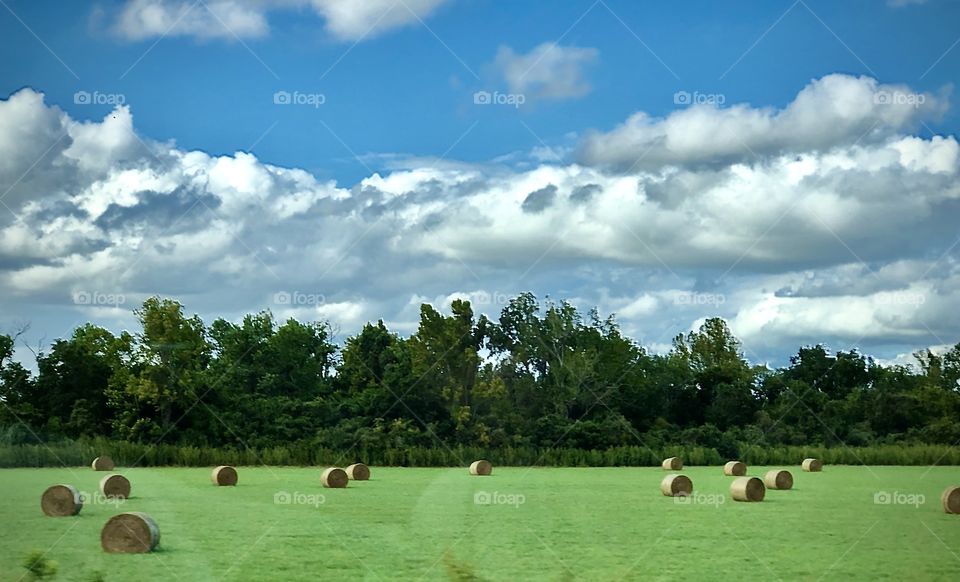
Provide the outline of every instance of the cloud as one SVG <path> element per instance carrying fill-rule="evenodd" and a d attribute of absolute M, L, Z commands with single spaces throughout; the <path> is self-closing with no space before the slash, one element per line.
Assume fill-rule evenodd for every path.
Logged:
<path fill-rule="evenodd" d="M 326 31 L 334 38 L 345 41 L 356 41 L 374 37 L 387 31 L 416 23 L 427 17 L 446 0 L 357 0 L 353 1 L 333 0 L 210 0 L 198 3 L 185 0 L 128 0 L 116 20 L 114 30 L 123 37 L 133 41 L 170 36 L 186 36 L 198 38 L 246 39 L 266 36 L 270 29 L 268 19 L 269 13 L 274 11 L 311 9 L 324 19 Z"/>
<path fill-rule="evenodd" d="M 327 30 L 334 36 L 342 40 L 358 40 L 368 37 L 373 37 L 392 29 L 418 23 L 437 9 L 445 0 L 405 0 L 401 2 L 394 0 L 367 0 L 346 2 L 342 0 L 311 0 L 312 6 L 325 18 Z"/>
<path fill-rule="evenodd" d="M 528 194 L 521 205 L 522 211 L 530 213 L 537 213 L 544 210 L 553 204 L 557 196 L 557 188 L 554 184 L 550 184 Z"/>
<path fill-rule="evenodd" d="M 0 208 L 0 318 L 38 317 L 56 332 L 80 319 L 120 321 L 111 305 L 77 304 L 76 295 L 124 297 L 128 309 L 151 294 L 177 297 L 209 319 L 264 309 L 329 320 L 350 334 L 368 319 L 383 318 L 405 334 L 415 327 L 418 301 L 449 302 L 453 297 L 470 296 L 484 313 L 495 317 L 508 297 L 529 290 L 618 314 L 626 333 L 658 347 L 710 315 L 724 315 L 758 358 L 783 357 L 802 343 L 827 340 L 840 349 L 856 342 L 891 357 L 927 345 L 949 344 L 960 338 L 960 257 L 954 244 L 960 203 L 960 147 L 953 136 L 917 137 L 908 130 L 921 111 L 877 111 L 870 100 L 854 99 L 820 133 L 786 137 L 784 126 L 798 127 L 805 100 L 828 85 L 879 91 L 888 87 L 869 79 L 836 76 L 811 83 L 784 110 L 746 109 L 734 115 L 713 109 L 703 134 L 719 123 L 756 143 L 755 153 L 730 149 L 706 158 L 697 149 L 660 148 L 672 163 L 626 169 L 599 164 L 545 162 L 535 165 L 433 163 L 412 157 L 348 186 L 322 180 L 303 170 L 272 165 L 249 153 L 215 156 L 138 136 L 133 111 L 121 106 L 100 120 L 76 120 L 28 88 L 0 101 L 0 183 L 13 185 L 1 200 L 12 212 Z M 884 129 L 862 140 L 853 128 L 865 121 Z M 757 122 L 779 137 L 761 146 Z"/>
<path fill-rule="evenodd" d="M 522 94 L 530 98 L 551 99 L 557 100 L 582 97 L 591 91 L 591 86 L 584 77 L 586 67 L 597 62 L 599 51 L 593 48 L 567 47 L 547 42 L 536 47 L 526 54 L 517 54 L 509 47 L 504 46 L 499 49 L 493 65 L 495 69 L 504 79 L 510 91 L 515 94 Z"/>
<path fill-rule="evenodd" d="M 655 169 L 666 165 L 729 164 L 737 160 L 781 154 L 825 151 L 837 146 L 876 143 L 918 126 L 921 121 L 938 118 L 947 108 L 946 97 L 914 92 L 907 86 L 881 84 L 873 78 L 834 74 L 810 82 L 784 109 L 757 108 L 744 104 L 721 108 L 713 104 L 699 104 L 673 112 L 665 118 L 654 118 L 643 112 L 632 115 L 625 123 L 606 133 L 593 133 L 585 139 L 578 158 L 586 164 L 626 169 Z"/>
<path fill-rule="evenodd" d="M 258 3 L 240 0 L 213 0 L 205 3 L 182 0 L 129 0 L 122 10 L 115 24 L 115 30 L 128 40 L 136 41 L 153 38 L 184 36 L 200 38 L 255 38 L 265 36 L 269 29 L 265 12 L 268 3 Z"/>

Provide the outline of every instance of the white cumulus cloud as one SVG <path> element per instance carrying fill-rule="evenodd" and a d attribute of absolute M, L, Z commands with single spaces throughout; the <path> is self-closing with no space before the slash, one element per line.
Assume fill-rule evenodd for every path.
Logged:
<path fill-rule="evenodd" d="M 328 33 L 339 40 L 354 41 L 374 37 L 384 32 L 416 23 L 426 18 L 446 0 L 211 0 L 204 2 L 194 2 L 186 0 L 127 0 L 116 19 L 114 28 L 123 37 L 133 41 L 170 36 L 186 36 L 204 39 L 208 38 L 239 39 L 264 37 L 270 32 L 269 14 L 276 11 L 311 10 L 322 18 Z"/>
<path fill-rule="evenodd" d="M 420 299 L 443 305 L 458 297 L 471 298 L 479 310 L 495 317 L 507 297 L 529 290 L 618 314 L 626 332 L 655 346 L 710 315 L 725 316 L 755 355 L 782 358 L 801 343 L 829 340 L 836 349 L 858 343 L 892 357 L 922 346 L 955 343 L 960 335 L 960 257 L 954 244 L 960 204 L 960 147 L 953 136 L 918 137 L 912 123 L 945 108 L 944 97 L 929 96 L 925 108 L 879 110 L 869 95 L 891 88 L 870 79 L 836 75 L 810 83 L 782 110 L 740 107 L 697 111 L 699 123 L 684 128 L 714 138 L 720 126 L 754 143 L 753 152 L 718 143 L 709 151 L 675 134 L 675 113 L 656 123 L 658 164 L 641 164 L 626 172 L 618 153 L 602 163 L 568 163 L 547 159 L 533 167 L 459 163 L 436 165 L 412 159 L 344 186 L 301 170 L 270 164 L 249 153 L 216 156 L 136 135 L 134 111 L 122 106 L 100 120 L 75 120 L 29 88 L 0 101 L 0 183 L 9 184 L 0 213 L 0 321 L 34 315 L 54 328 L 99 315 L 102 305 L 76 305 L 77 292 L 123 296 L 129 308 L 152 293 L 179 298 L 208 318 L 265 309 L 332 321 L 346 333 L 379 316 L 406 333 L 415 323 Z M 587 138 L 585 148 L 615 153 L 623 144 L 623 128 Z M 825 95 L 848 97 L 821 111 L 833 121 L 803 128 L 808 110 Z M 294 291 L 311 300 L 294 305 L 270 298 Z M 876 128 L 861 139 L 860 127 Z"/>

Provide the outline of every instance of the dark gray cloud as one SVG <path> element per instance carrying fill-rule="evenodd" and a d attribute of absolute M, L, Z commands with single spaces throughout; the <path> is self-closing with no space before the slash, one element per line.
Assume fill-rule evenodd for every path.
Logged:
<path fill-rule="evenodd" d="M 601 186 L 594 184 L 588 184 L 575 188 L 570 195 L 571 201 L 577 204 L 583 204 L 589 202 L 593 197 L 596 194 L 602 190 Z"/>
<path fill-rule="evenodd" d="M 550 183 L 549 185 L 529 193 L 524 200 L 522 204 L 523 211 L 529 213 L 538 213 L 543 211 L 553 205 L 557 197 L 558 187 Z"/>

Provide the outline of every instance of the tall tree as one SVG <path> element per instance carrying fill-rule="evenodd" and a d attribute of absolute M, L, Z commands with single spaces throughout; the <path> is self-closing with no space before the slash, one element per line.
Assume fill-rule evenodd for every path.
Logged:
<path fill-rule="evenodd" d="M 448 413 L 458 430 L 463 431 L 470 424 L 473 392 L 481 359 L 479 353 L 487 335 L 488 320 L 483 315 L 476 321 L 469 301 L 457 299 L 451 303 L 451 316 L 444 316 L 428 304 L 422 304 L 419 328 L 409 341 L 415 375 L 418 379 L 418 389 L 422 391 L 437 390 Z"/>
<path fill-rule="evenodd" d="M 179 435 L 173 429 L 187 427 L 186 417 L 206 394 L 203 372 L 211 358 L 204 325 L 198 316 L 186 317 L 181 304 L 173 300 L 150 297 L 135 313 L 142 327 L 142 331 L 122 354 L 130 359 L 129 370 L 112 378 L 109 393 L 110 406 L 118 411 L 113 424 L 118 433 L 125 438 L 150 441 L 173 440 Z"/>
<path fill-rule="evenodd" d="M 36 381 L 37 391 L 44 396 L 42 400 L 43 412 L 49 426 L 56 426 L 66 434 L 73 437 L 85 435 L 89 436 L 109 433 L 112 412 L 108 406 L 106 394 L 112 374 L 123 365 L 118 356 L 124 342 L 105 329 L 89 323 L 75 329 L 70 338 L 55 341 L 49 352 L 39 354 L 37 360 L 39 374 Z"/>
<path fill-rule="evenodd" d="M 22 437 L 26 438 L 23 432 L 30 433 L 29 426 L 37 427 L 43 420 L 42 410 L 37 406 L 39 399 L 30 372 L 14 359 L 16 336 L 0 334 L 0 423 L 9 426 L 15 426 Z M 26 428 L 20 424 L 26 424 Z"/>

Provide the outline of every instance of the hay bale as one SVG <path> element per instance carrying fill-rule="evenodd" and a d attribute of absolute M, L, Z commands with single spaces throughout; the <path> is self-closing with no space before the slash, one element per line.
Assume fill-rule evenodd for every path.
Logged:
<path fill-rule="evenodd" d="M 104 477 L 100 482 L 100 490 L 103 495 L 108 498 L 120 498 L 127 499 L 130 495 L 131 489 L 131 485 L 128 479 L 122 475 L 116 474 L 112 474 Z"/>
<path fill-rule="evenodd" d="M 492 465 L 489 461 L 483 460 L 478 460 L 473 462 L 470 466 L 469 471 L 471 475 L 480 476 L 487 476 L 492 474 Z"/>
<path fill-rule="evenodd" d="M 362 463 L 355 463 L 350 465 L 346 468 L 346 472 L 350 480 L 369 480 L 370 476 L 370 471 L 369 467 Z"/>
<path fill-rule="evenodd" d="M 331 467 L 324 471 L 321 476 L 321 481 L 324 487 L 331 488 L 343 488 L 347 487 L 349 478 L 347 474 L 343 469 L 336 467 Z"/>
<path fill-rule="evenodd" d="M 763 479 L 765 486 L 770 489 L 781 490 L 788 490 L 793 488 L 793 478 L 791 472 L 784 470 L 771 470 L 766 472 Z"/>
<path fill-rule="evenodd" d="M 115 469 L 115 465 L 111 457 L 105 455 L 95 458 L 91 464 L 93 470 L 98 471 L 112 471 Z"/>
<path fill-rule="evenodd" d="M 238 474 L 235 468 L 231 466 L 219 466 L 214 468 L 211 474 L 211 480 L 214 485 L 221 486 L 235 486 L 238 481 Z"/>
<path fill-rule="evenodd" d="M 806 458 L 802 463 L 802 467 L 803 471 L 808 472 L 818 472 L 822 471 L 822 461 L 814 458 Z"/>
<path fill-rule="evenodd" d="M 689 495 L 693 492 L 693 487 L 691 479 L 684 475 L 680 474 L 671 474 L 664 477 L 660 484 L 661 492 L 666 496 L 684 496 Z"/>
<path fill-rule="evenodd" d="M 78 514 L 83 506 L 83 500 L 78 490 L 71 485 L 59 484 L 47 488 L 42 495 L 41 500 L 41 509 L 45 515 L 53 517 L 73 516 Z"/>
<path fill-rule="evenodd" d="M 949 514 L 960 514 L 960 486 L 951 486 L 944 491 L 941 497 L 943 507 L 945 512 Z"/>
<path fill-rule="evenodd" d="M 762 480 L 756 477 L 739 477 L 731 483 L 730 491 L 732 497 L 735 501 L 758 502 L 763 500 L 765 496 L 765 487 Z"/>
<path fill-rule="evenodd" d="M 137 512 L 130 512 L 117 515 L 108 520 L 101 531 L 101 544 L 103 551 L 111 553 L 143 553 L 152 551 L 158 544 L 160 540 L 160 531 L 155 521 L 148 514 Z"/>
<path fill-rule="evenodd" d="M 724 465 L 723 472 L 725 476 L 742 476 L 746 475 L 747 470 L 747 466 L 743 462 L 739 461 L 729 461 Z"/>
<path fill-rule="evenodd" d="M 678 457 L 672 457 L 665 459 L 662 463 L 662 469 L 667 470 L 675 471 L 682 470 L 683 466 L 682 460 Z"/>

